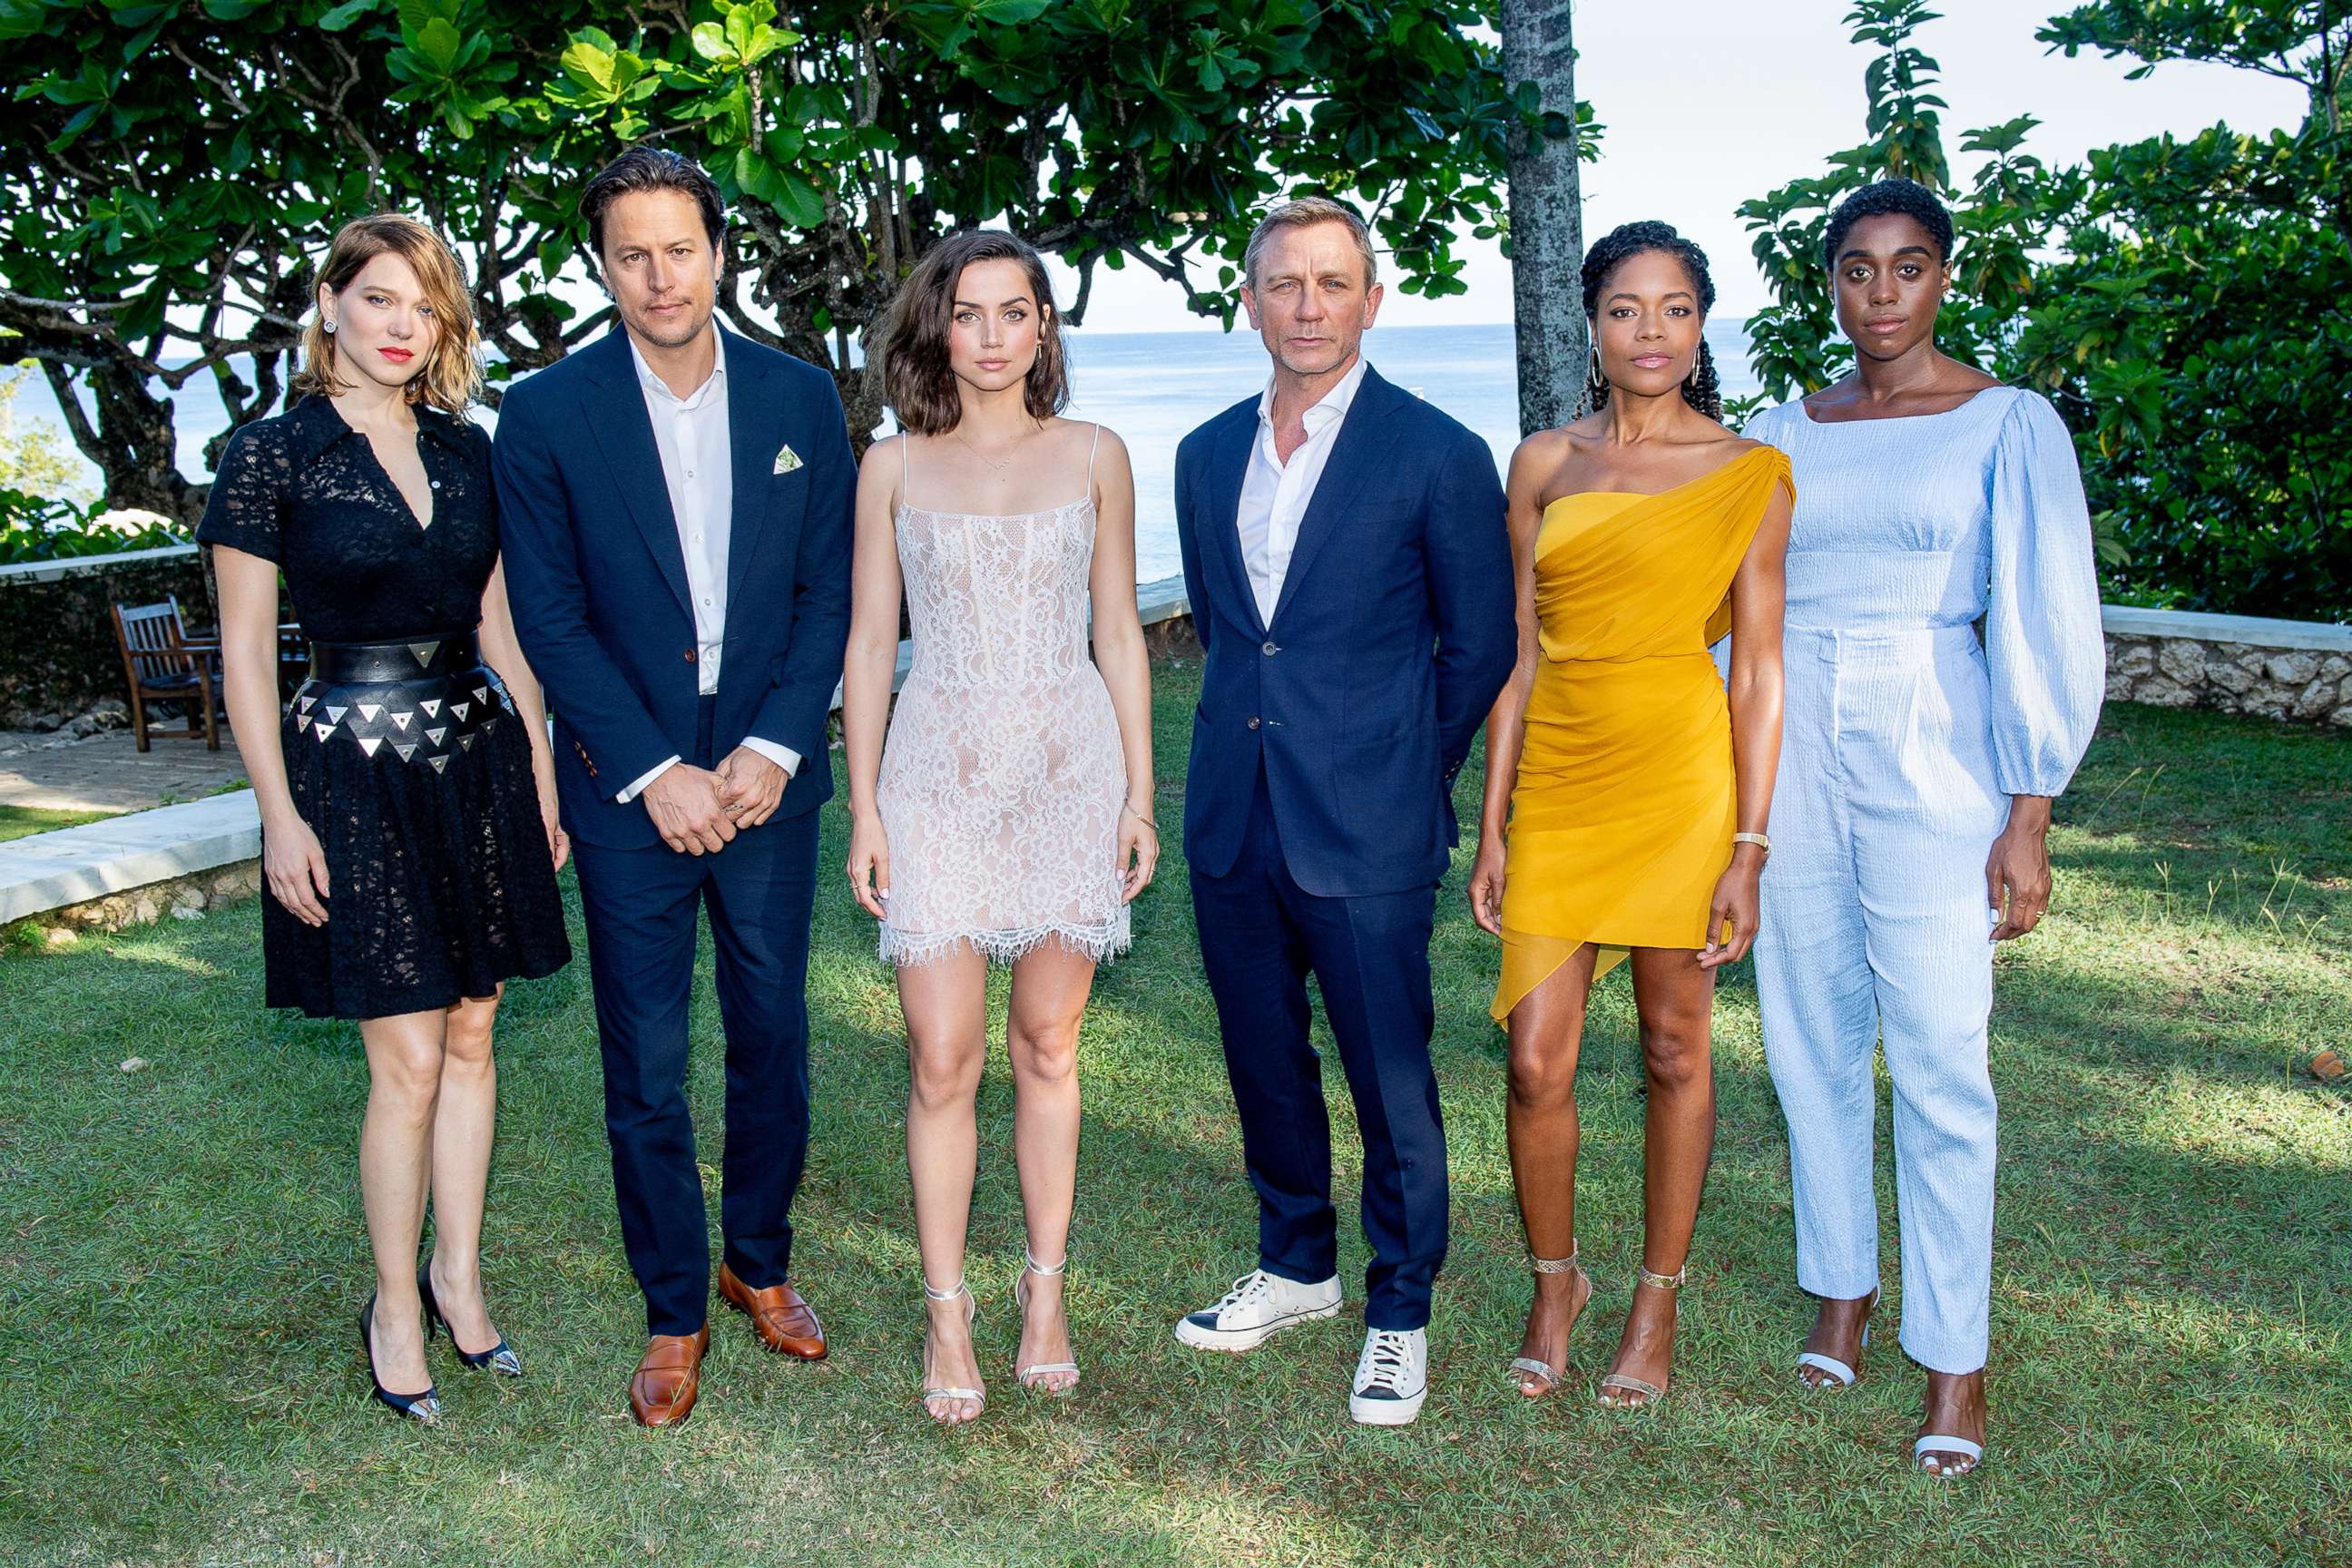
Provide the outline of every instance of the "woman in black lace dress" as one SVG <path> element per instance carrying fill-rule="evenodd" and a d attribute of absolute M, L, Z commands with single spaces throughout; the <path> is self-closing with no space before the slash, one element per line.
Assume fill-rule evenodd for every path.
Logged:
<path fill-rule="evenodd" d="M 431 1328 L 445 1325 L 466 1363 L 517 1376 L 521 1363 L 488 1319 L 477 1257 L 496 1103 L 491 1030 L 504 981 L 551 974 L 571 955 L 554 876 L 566 859 L 539 688 L 515 644 L 500 570 L 488 436 L 463 416 L 477 385 L 474 324 L 457 259 L 427 227 L 394 215 L 345 225 L 324 262 L 293 408 L 237 430 L 224 454 L 197 538 L 212 547 L 221 598 L 226 706 L 263 820 L 267 1004 L 359 1022 L 372 1081 L 361 1141 L 361 1185 L 378 1284 L 359 1322 L 377 1397 L 398 1412 L 430 1422 L 440 1411 L 424 1356 Z M 281 714 L 276 681 L 278 575 L 312 644 L 310 676 Z M 428 1192 L 436 1220 L 436 1249 L 423 1268 L 415 1261 Z"/>

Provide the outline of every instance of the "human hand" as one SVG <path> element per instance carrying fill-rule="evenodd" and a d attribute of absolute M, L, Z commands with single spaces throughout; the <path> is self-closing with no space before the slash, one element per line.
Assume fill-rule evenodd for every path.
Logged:
<path fill-rule="evenodd" d="M 1152 881 L 1160 854 L 1159 834 L 1155 824 L 1130 806 L 1121 806 L 1114 861 L 1122 877 L 1122 902 L 1131 902 Z"/>
<path fill-rule="evenodd" d="M 772 759 L 749 746 L 739 746 L 721 762 L 716 773 L 723 804 L 740 827 L 761 826 L 773 815 L 792 775 Z"/>
<path fill-rule="evenodd" d="M 1707 944 L 1697 956 L 1700 968 L 1713 969 L 1739 962 L 1748 954 L 1760 926 L 1760 876 L 1765 854 L 1757 845 L 1742 844 L 1735 846 L 1731 863 L 1718 879 L 1711 900 L 1706 930 Z M 1731 928 L 1727 939 L 1723 932 L 1727 924 Z"/>
<path fill-rule="evenodd" d="M 845 868 L 855 899 L 861 908 L 877 919 L 887 918 L 889 895 L 889 858 L 886 836 L 877 816 L 853 813 L 852 840 Z"/>
<path fill-rule="evenodd" d="M 317 835 L 302 818 L 290 813 L 284 818 L 264 824 L 263 864 L 265 879 L 273 896 L 299 919 L 315 928 L 328 923 L 329 872 Z"/>
<path fill-rule="evenodd" d="M 548 838 L 553 869 L 559 874 L 568 861 L 571 848 L 569 837 L 561 826 L 557 796 L 551 787 L 541 787 L 539 797 L 543 824 Z"/>
<path fill-rule="evenodd" d="M 1482 930 L 1496 935 L 1501 934 L 1500 913 L 1507 881 L 1505 845 L 1500 838 L 1481 835 L 1465 893 L 1475 920 Z"/>
<path fill-rule="evenodd" d="M 2042 797 L 2016 797 L 2008 825 L 1992 844 L 1986 867 L 1989 903 L 1998 921 L 1990 937 L 1995 942 L 2011 940 L 2032 931 L 2046 911 L 2053 887 L 2046 838 L 2050 812 L 2049 801 Z"/>
<path fill-rule="evenodd" d="M 715 854 L 736 836 L 736 825 L 724 805 L 719 775 L 681 762 L 669 767 L 645 788 L 640 797 L 664 842 L 674 851 L 696 855 Z"/>

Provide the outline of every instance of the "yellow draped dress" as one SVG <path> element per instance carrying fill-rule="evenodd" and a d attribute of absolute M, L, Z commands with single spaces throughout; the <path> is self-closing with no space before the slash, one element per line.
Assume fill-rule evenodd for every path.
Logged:
<path fill-rule="evenodd" d="M 1587 942 L 1597 944 L 1596 980 L 1638 947 L 1702 950 L 1714 886 L 1728 864 L 1737 816 L 1727 698 L 1707 647 L 1729 628 L 1729 587 L 1777 488 L 1793 487 L 1788 458 L 1769 446 L 1745 452 L 1706 475 L 1655 495 L 1595 491 L 1560 497 L 1544 510 L 1532 565 L 1540 654 L 1528 703 L 1507 843 L 1501 977 L 1490 1012 L 1498 1022 Z"/>

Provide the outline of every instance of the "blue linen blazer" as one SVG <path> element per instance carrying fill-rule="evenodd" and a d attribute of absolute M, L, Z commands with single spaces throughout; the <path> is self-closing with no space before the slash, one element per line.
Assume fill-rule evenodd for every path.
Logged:
<path fill-rule="evenodd" d="M 1286 866 L 1300 888 L 1316 896 L 1355 897 L 1402 891 L 1440 881 L 1459 837 L 1451 792 L 1473 741 L 1517 658 L 1515 605 L 1503 490 L 1486 441 L 1431 405 L 1395 387 L 1368 367 L 1304 517 L 1270 626 L 1261 617 L 1242 556 L 1236 523 L 1241 493 L 1259 426 L 1257 396 L 1235 405 L 1192 432 L 1180 446 L 1174 479 L 1184 578 L 1206 664 L 1188 767 L 1184 851 L 1193 870 L 1213 877 L 1229 873 L 1241 850 L 1262 764 Z"/>
<path fill-rule="evenodd" d="M 669 756 L 696 758 L 698 721 L 698 642 L 683 554 L 653 431 L 624 330 L 617 325 L 598 341 L 513 385 L 502 401 L 492 455 L 508 587 L 519 639 L 552 710 L 562 821 L 583 843 L 641 848 L 661 842 L 642 803 L 617 804 L 615 795 Z M 803 759 L 777 807 L 780 817 L 814 810 L 833 794 L 826 720 L 843 667 L 848 621 L 855 469 L 839 393 L 828 373 L 730 332 L 725 344 L 733 493 L 726 626 L 712 739 L 714 762 L 751 734 L 790 747 Z M 791 472 L 774 472 L 786 446 L 802 460 Z"/>

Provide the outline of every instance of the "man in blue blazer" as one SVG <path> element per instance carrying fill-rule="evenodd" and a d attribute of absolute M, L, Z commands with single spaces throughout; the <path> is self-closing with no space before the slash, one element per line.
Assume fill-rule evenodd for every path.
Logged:
<path fill-rule="evenodd" d="M 1259 1207 L 1259 1264 L 1219 1302 L 1180 1321 L 1178 1338 L 1202 1349 L 1244 1352 L 1286 1326 L 1339 1311 L 1328 1129 L 1304 979 L 1315 973 L 1365 1142 L 1361 1219 L 1374 1257 L 1367 1273 L 1366 1340 L 1350 1391 L 1357 1421 L 1398 1426 L 1414 1419 L 1426 1391 L 1425 1323 L 1447 1237 L 1447 1163 L 1429 1046 L 1434 1018 L 1428 956 L 1436 890 L 1457 837 L 1451 787 L 1516 656 L 1515 608 L 1503 490 L 1484 440 L 1372 372 L 1359 349 L 1381 300 L 1366 226 L 1344 205 L 1314 197 L 1275 209 L 1249 241 L 1242 298 L 1275 361 L 1268 389 L 1193 430 L 1177 454 L 1176 504 L 1185 578 L 1206 666 L 1188 771 L 1184 836 L 1199 934 Z"/>
<path fill-rule="evenodd" d="M 625 1247 L 646 1300 L 650 1342 L 629 1386 L 632 1413 L 642 1425 L 676 1426 L 692 1412 L 708 1338 L 709 1275 L 704 1202 L 684 1087 L 698 908 L 709 908 L 727 1062 L 719 1292 L 772 1350 L 812 1360 L 825 1353 L 821 1326 L 789 1279 L 792 1200 L 803 1168 L 809 1121 L 804 990 L 820 805 L 832 793 L 826 721 L 847 637 L 854 469 L 841 403 L 828 374 L 719 329 L 712 317 L 725 218 L 717 187 L 703 170 L 676 154 L 640 146 L 589 183 L 581 205 L 620 325 L 596 342 L 518 384 L 504 397 L 494 451 L 507 578 L 517 629 L 553 710 L 562 819 L 574 842 L 603 1058 L 607 1123 Z"/>

